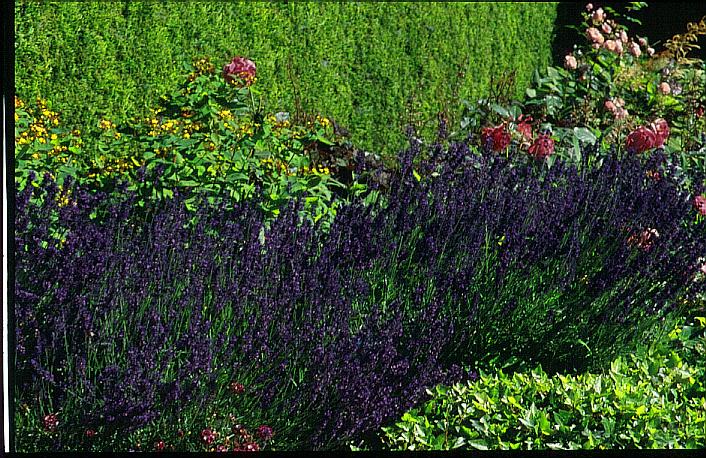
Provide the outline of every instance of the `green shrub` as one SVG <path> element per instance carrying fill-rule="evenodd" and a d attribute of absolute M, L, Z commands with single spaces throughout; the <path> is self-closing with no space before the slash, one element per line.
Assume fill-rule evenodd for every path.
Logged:
<path fill-rule="evenodd" d="M 666 336 L 650 347 L 643 347 L 628 357 L 614 359 L 609 370 L 602 374 L 558 375 L 550 377 L 540 367 L 526 372 L 506 374 L 501 370 L 492 375 L 481 372 L 479 379 L 447 387 L 439 386 L 427 392 L 434 397 L 420 407 L 407 412 L 395 426 L 383 428 L 382 440 L 386 447 L 397 449 L 566 449 L 629 448 L 703 448 L 706 444 L 706 334 L 706 318 L 698 317 L 694 323 L 676 326 Z"/>
<path fill-rule="evenodd" d="M 405 144 L 403 126 L 409 122 L 422 123 L 434 118 L 457 95 L 471 100 L 487 92 L 491 78 L 514 70 L 517 84 L 512 91 L 519 96 L 535 67 L 550 63 L 550 44 L 557 3 L 537 4 L 448 3 L 274 2 L 39 2 L 22 0 L 15 3 L 16 92 L 22 99 L 46 98 L 54 102 L 57 110 L 65 114 L 69 124 L 83 128 L 102 116 L 120 123 L 136 115 L 147 116 L 159 97 L 181 80 L 181 65 L 199 55 L 209 55 L 220 61 L 235 55 L 245 55 L 257 62 L 272 112 L 320 113 L 333 119 L 350 131 L 353 142 L 365 149 L 393 154 Z M 423 128 L 429 135 L 435 127 L 433 123 Z"/>
<path fill-rule="evenodd" d="M 93 137 L 87 136 L 85 146 L 77 131 L 69 132 L 61 126 L 58 114 L 48 109 L 46 101 L 38 100 L 36 109 L 28 106 L 20 99 L 16 99 L 16 184 L 23 187 L 31 170 L 41 177 L 45 172 L 55 176 L 60 186 L 68 175 L 91 189 L 111 192 L 122 182 L 139 195 L 138 205 L 143 206 L 149 200 L 173 197 L 174 189 L 193 194 L 186 202 L 192 211 L 204 195 L 213 203 L 216 196 L 226 195 L 233 203 L 248 199 L 257 192 L 265 198 L 260 201 L 262 210 L 274 217 L 291 197 L 305 195 L 305 212 L 315 220 L 334 217 L 338 200 L 334 190 L 345 196 L 346 187 L 332 177 L 339 166 L 335 160 L 317 153 L 317 148 L 326 149 L 336 144 L 331 120 L 318 116 L 297 125 L 289 121 L 287 113 L 266 114 L 255 99 L 256 89 L 249 84 L 230 84 L 208 59 L 204 58 L 185 68 L 189 73 L 180 87 L 160 99 L 160 105 L 149 118 L 131 120 L 119 125 L 105 118 L 96 123 L 101 133 Z"/>

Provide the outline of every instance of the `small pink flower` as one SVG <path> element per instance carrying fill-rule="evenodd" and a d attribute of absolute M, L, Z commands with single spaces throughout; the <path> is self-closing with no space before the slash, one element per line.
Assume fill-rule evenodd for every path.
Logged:
<path fill-rule="evenodd" d="M 600 44 L 599 45 L 604 43 L 605 39 L 599 30 L 593 27 L 586 29 L 586 37 L 594 43 Z"/>
<path fill-rule="evenodd" d="M 706 274 L 706 263 L 704 263 L 701 267 L 700 269 L 702 273 Z"/>
<path fill-rule="evenodd" d="M 669 126 L 667 121 L 661 118 L 658 118 L 650 124 L 650 130 L 655 133 L 655 143 L 654 147 L 658 148 L 662 147 L 669 136 L 670 132 Z"/>
<path fill-rule="evenodd" d="M 648 55 L 649 56 L 653 56 L 655 52 L 654 48 L 650 47 L 648 47 L 646 51 Z"/>
<path fill-rule="evenodd" d="M 585 8 L 586 8 L 586 10 L 590 12 L 591 11 L 593 10 L 593 5 L 592 3 L 588 3 Z"/>
<path fill-rule="evenodd" d="M 219 444 L 216 448 L 216 452 L 228 452 L 229 450 L 227 446 L 223 444 Z"/>
<path fill-rule="evenodd" d="M 632 42 L 631 42 L 629 46 L 629 50 L 630 54 L 637 58 L 638 56 L 639 58 L 642 52 L 638 43 Z"/>
<path fill-rule="evenodd" d="M 647 45 L 647 40 L 645 38 L 641 37 L 638 40 L 639 45 L 643 47 L 646 47 Z"/>
<path fill-rule="evenodd" d="M 624 108 L 620 107 L 622 108 L 618 108 L 618 110 L 615 114 L 616 119 L 622 119 L 626 118 L 629 114 L 628 110 Z"/>
<path fill-rule="evenodd" d="M 670 85 L 666 82 L 662 82 L 658 87 L 659 92 L 666 95 L 671 93 L 671 89 Z"/>
<path fill-rule="evenodd" d="M 597 8 L 592 14 L 592 19 L 594 23 L 595 24 L 599 24 L 603 22 L 605 20 L 606 16 L 602 8 Z"/>
<path fill-rule="evenodd" d="M 256 442 L 250 442 L 245 444 L 244 444 L 243 448 L 240 449 L 246 451 L 250 452 L 259 451 L 260 447 L 259 446 Z"/>
<path fill-rule="evenodd" d="M 601 30 L 606 34 L 607 34 L 611 33 L 612 29 L 610 25 L 606 22 L 604 22 L 601 27 Z"/>
<path fill-rule="evenodd" d="M 626 140 L 626 148 L 629 152 L 639 154 L 655 147 L 656 139 L 656 135 L 652 130 L 642 126 L 641 126 L 629 134 Z"/>
<path fill-rule="evenodd" d="M 549 134 L 540 134 L 533 144 L 529 148 L 528 153 L 533 157 L 538 160 L 542 160 L 551 155 L 554 151 L 554 141 Z"/>
<path fill-rule="evenodd" d="M 569 54 L 565 56 L 564 61 L 564 67 L 569 70 L 574 70 L 576 69 L 578 64 L 576 58 L 571 54 Z"/>
<path fill-rule="evenodd" d="M 593 49 L 599 49 L 601 46 L 602 45 L 598 43 L 594 43 L 591 45 Z"/>
<path fill-rule="evenodd" d="M 703 216 L 706 216 L 706 196 L 702 195 L 699 195 L 694 198 L 694 206 L 699 213 Z"/>
<path fill-rule="evenodd" d="M 224 79 L 229 83 L 236 83 L 234 77 L 242 79 L 247 87 L 253 83 L 256 76 L 256 66 L 254 62 L 241 56 L 237 56 L 233 58 L 231 62 L 223 67 L 223 71 Z"/>
<path fill-rule="evenodd" d="M 95 437 L 97 433 L 96 432 L 95 430 L 91 429 L 86 429 L 85 433 L 86 437 L 91 438 Z"/>
<path fill-rule="evenodd" d="M 51 432 L 56 431 L 57 428 L 59 423 L 58 420 L 58 416 L 55 414 L 49 414 L 43 417 L 43 423 L 44 429 Z"/>
<path fill-rule="evenodd" d="M 625 44 L 627 44 L 629 40 L 627 33 L 623 30 L 622 29 L 619 33 L 619 37 L 621 42 Z"/>
<path fill-rule="evenodd" d="M 259 426 L 256 433 L 257 437 L 261 439 L 262 440 L 266 441 L 272 438 L 273 434 L 273 431 L 271 427 L 266 425 L 263 425 Z"/>
<path fill-rule="evenodd" d="M 245 392 L 245 388 L 243 384 L 235 382 L 231 382 L 230 386 L 230 390 L 235 394 L 239 395 L 244 393 Z"/>
<path fill-rule="evenodd" d="M 606 40 L 603 44 L 603 48 L 611 52 L 617 52 L 618 47 L 616 43 L 619 43 L 614 40 Z"/>
<path fill-rule="evenodd" d="M 610 100 L 606 100 L 604 104 L 605 109 L 609 111 L 614 114 L 615 114 L 617 110 L 617 106 L 616 105 L 613 101 L 609 99 Z"/>
<path fill-rule="evenodd" d="M 202 430 L 201 435 L 202 440 L 205 444 L 210 445 L 215 440 L 217 433 L 209 428 L 205 428 L 207 429 Z"/>
<path fill-rule="evenodd" d="M 618 54 L 622 54 L 624 50 L 623 45 L 624 44 L 620 41 L 616 41 L 616 51 Z"/>

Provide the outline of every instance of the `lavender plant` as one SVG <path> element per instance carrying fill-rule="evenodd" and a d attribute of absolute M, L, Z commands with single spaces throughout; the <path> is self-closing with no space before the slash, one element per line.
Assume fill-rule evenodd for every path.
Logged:
<path fill-rule="evenodd" d="M 292 200 L 267 230 L 257 201 L 215 206 L 204 202 L 195 214 L 185 210 L 187 196 L 175 191 L 175 199 L 150 203 L 136 214 L 134 196 L 112 201 L 101 218 L 90 218 L 101 198 L 69 182 L 60 189 L 46 176 L 41 187 L 27 186 L 17 195 L 16 222 L 16 391 L 19 450 L 179 449 L 184 450 L 339 448 L 399 416 L 425 397 L 425 387 L 461 380 L 472 369 L 499 358 L 539 362 L 548 371 L 592 368 L 603 364 L 645 336 L 680 297 L 689 297 L 704 285 L 693 280 L 706 247 L 704 220 L 693 222 L 694 208 L 656 156 L 645 164 L 639 157 L 611 155 L 600 167 L 572 167 L 558 161 L 551 169 L 534 160 L 521 164 L 490 153 L 477 154 L 463 141 L 424 150 L 413 141 L 379 206 L 354 203 L 341 207 L 327 231 L 300 216 L 303 202 Z M 266 425 L 259 444 L 245 429 Z M 52 215 L 58 215 L 64 233 L 51 232 Z M 645 174 L 656 167 L 663 175 L 658 181 Z"/>

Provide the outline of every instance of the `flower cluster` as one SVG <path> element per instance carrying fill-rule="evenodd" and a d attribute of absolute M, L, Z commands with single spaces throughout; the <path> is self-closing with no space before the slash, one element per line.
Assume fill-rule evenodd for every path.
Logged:
<path fill-rule="evenodd" d="M 585 29 L 585 34 L 594 49 L 604 49 L 615 54 L 622 55 L 626 49 L 630 54 L 636 58 L 641 56 L 644 48 L 645 52 L 650 56 L 654 55 L 655 50 L 647 45 L 647 39 L 639 37 L 636 41 L 630 38 L 625 28 L 612 19 L 608 19 L 606 14 L 602 8 L 598 8 L 594 10 L 592 4 L 586 5 L 587 13 L 583 13 L 591 26 Z M 575 57 L 574 60 L 568 59 L 565 62 L 568 68 L 575 69 Z"/>
<path fill-rule="evenodd" d="M 240 56 L 236 56 L 231 61 L 223 67 L 223 75 L 226 81 L 231 84 L 239 84 L 238 79 L 243 82 L 247 87 L 254 83 L 256 76 L 256 66 L 254 62 L 246 58 Z"/>

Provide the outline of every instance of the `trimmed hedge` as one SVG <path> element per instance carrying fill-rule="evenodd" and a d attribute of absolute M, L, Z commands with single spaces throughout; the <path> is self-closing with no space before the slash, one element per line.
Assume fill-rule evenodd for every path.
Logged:
<path fill-rule="evenodd" d="M 602 374 L 561 375 L 549 376 L 540 368 L 522 373 L 506 374 L 501 371 L 493 375 L 481 373 L 479 380 L 426 391 L 434 397 L 423 405 L 408 412 L 392 427 L 383 428 L 385 446 L 397 449 L 571 449 L 638 448 L 706 448 L 706 367 L 703 360 L 706 355 L 706 318 L 697 317 L 694 323 L 675 326 L 667 336 L 651 348 L 644 347 L 625 358 L 615 359 L 607 372 Z"/>
<path fill-rule="evenodd" d="M 456 94 L 463 98 L 475 98 L 488 93 L 491 77 L 498 79 L 505 72 L 516 70 L 516 96 L 527 86 L 533 68 L 548 65 L 557 3 L 449 3 L 275 2 L 57 2 L 21 0 L 15 3 L 16 62 L 15 66 L 17 95 L 27 100 L 40 96 L 53 102 L 53 108 L 65 114 L 67 123 L 93 129 L 101 116 L 119 123 L 133 116 L 144 116 L 160 95 L 179 82 L 184 64 L 203 54 L 225 63 L 234 55 L 244 55 L 257 62 L 259 87 L 268 95 L 269 109 L 296 112 L 298 98 L 303 112 L 330 116 L 351 132 L 352 141 L 364 149 L 392 153 L 404 145 L 403 126 L 412 120 L 428 123 L 424 131 L 429 136 L 436 130 L 435 120 L 438 110 L 458 111 L 450 102 Z M 410 105 L 415 116 L 404 115 Z"/>

